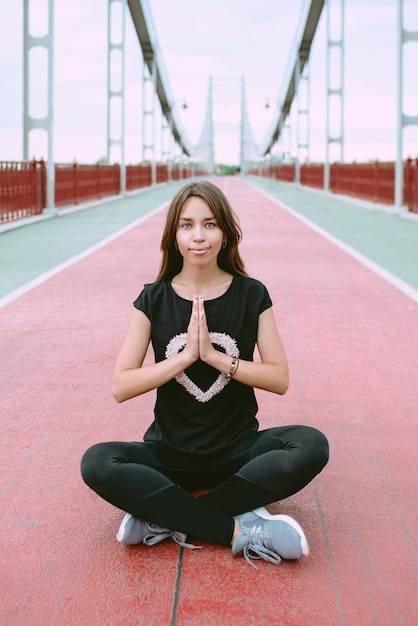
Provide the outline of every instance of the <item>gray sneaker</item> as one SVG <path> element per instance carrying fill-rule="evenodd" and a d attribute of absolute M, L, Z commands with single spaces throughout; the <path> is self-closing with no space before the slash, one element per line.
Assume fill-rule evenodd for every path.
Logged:
<path fill-rule="evenodd" d="M 171 537 L 175 542 L 184 547 L 194 548 L 201 547 L 186 543 L 187 534 L 162 528 L 156 525 L 135 517 L 131 513 L 126 513 L 123 519 L 116 535 L 116 539 L 126 546 L 143 543 L 150 546 Z"/>
<path fill-rule="evenodd" d="M 309 547 L 304 533 L 300 525 L 292 517 L 285 515 L 271 515 L 265 508 L 261 507 L 254 511 L 238 515 L 237 519 L 242 533 L 235 540 L 232 547 L 232 555 L 237 556 L 243 554 L 248 563 L 257 569 L 250 559 L 262 559 L 274 563 L 279 563 L 282 558 L 288 560 L 298 559 L 309 554 Z"/>

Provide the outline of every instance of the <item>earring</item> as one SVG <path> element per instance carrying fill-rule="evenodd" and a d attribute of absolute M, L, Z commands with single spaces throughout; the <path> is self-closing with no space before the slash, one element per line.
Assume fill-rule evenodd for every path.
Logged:
<path fill-rule="evenodd" d="M 177 242 L 175 242 L 175 248 L 177 252 L 179 250 Z"/>
<path fill-rule="evenodd" d="M 227 244 L 227 240 L 224 240 L 222 243 L 222 248 L 225 248 Z"/>

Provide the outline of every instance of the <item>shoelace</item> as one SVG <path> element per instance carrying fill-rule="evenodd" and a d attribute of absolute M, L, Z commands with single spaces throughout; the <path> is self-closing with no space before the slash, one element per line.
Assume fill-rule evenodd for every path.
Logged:
<path fill-rule="evenodd" d="M 258 569 L 256 565 L 250 561 L 253 559 L 262 559 L 269 562 L 276 563 L 281 563 L 281 558 L 278 554 L 266 546 L 271 541 L 271 537 L 269 533 L 264 532 L 260 526 L 253 526 L 247 534 L 249 543 L 244 547 L 243 554 L 247 562 L 256 569 Z"/>
<path fill-rule="evenodd" d="M 154 527 L 150 524 L 148 525 L 150 533 L 144 537 L 143 542 L 145 544 L 151 546 L 162 541 L 167 538 L 172 538 L 176 543 L 182 547 L 191 549 L 195 549 L 202 548 L 202 546 L 198 546 L 186 542 L 187 535 L 183 533 L 176 531 L 171 531 L 167 529 L 163 529 L 158 527 Z"/>
<path fill-rule="evenodd" d="M 186 542 L 187 535 L 183 533 L 181 533 L 177 531 L 173 531 L 171 534 L 172 537 L 175 542 L 182 547 L 192 549 L 200 549 L 204 546 L 199 546 Z"/>

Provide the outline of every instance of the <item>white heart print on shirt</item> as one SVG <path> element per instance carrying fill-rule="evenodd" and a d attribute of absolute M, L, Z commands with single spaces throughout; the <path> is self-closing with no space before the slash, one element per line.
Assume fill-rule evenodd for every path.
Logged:
<path fill-rule="evenodd" d="M 225 378 L 224 374 L 220 373 L 214 383 L 205 392 L 196 385 L 183 370 L 175 377 L 178 383 L 182 385 L 186 390 L 200 402 L 207 402 L 220 392 L 228 384 L 230 380 Z M 228 356 L 239 356 L 239 351 L 235 339 L 224 333 L 210 332 L 209 335 L 212 344 L 217 345 L 223 348 Z M 186 345 L 187 333 L 182 333 L 173 337 L 167 345 L 164 357 L 169 358 L 177 354 Z"/>

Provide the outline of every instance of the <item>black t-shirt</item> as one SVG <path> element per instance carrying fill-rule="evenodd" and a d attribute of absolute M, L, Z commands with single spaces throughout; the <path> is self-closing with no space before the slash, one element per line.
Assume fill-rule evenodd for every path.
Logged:
<path fill-rule="evenodd" d="M 194 454 L 212 453 L 230 446 L 247 433 L 259 429 L 256 415 L 258 408 L 253 388 L 232 379 L 227 381 L 222 373 L 199 360 L 175 378 L 158 388 L 153 421 L 143 439 L 159 441 L 178 450 Z M 272 305 L 267 289 L 261 282 L 248 277 L 234 276 L 228 290 L 221 296 L 204 303 L 209 332 L 214 347 L 232 356 L 236 355 L 245 360 L 252 361 L 257 337 L 259 315 Z M 156 362 L 174 355 L 184 348 L 193 302 L 182 298 L 175 292 L 169 281 L 161 281 L 146 285 L 134 303 L 135 307 L 143 312 L 151 322 L 151 339 Z"/>

